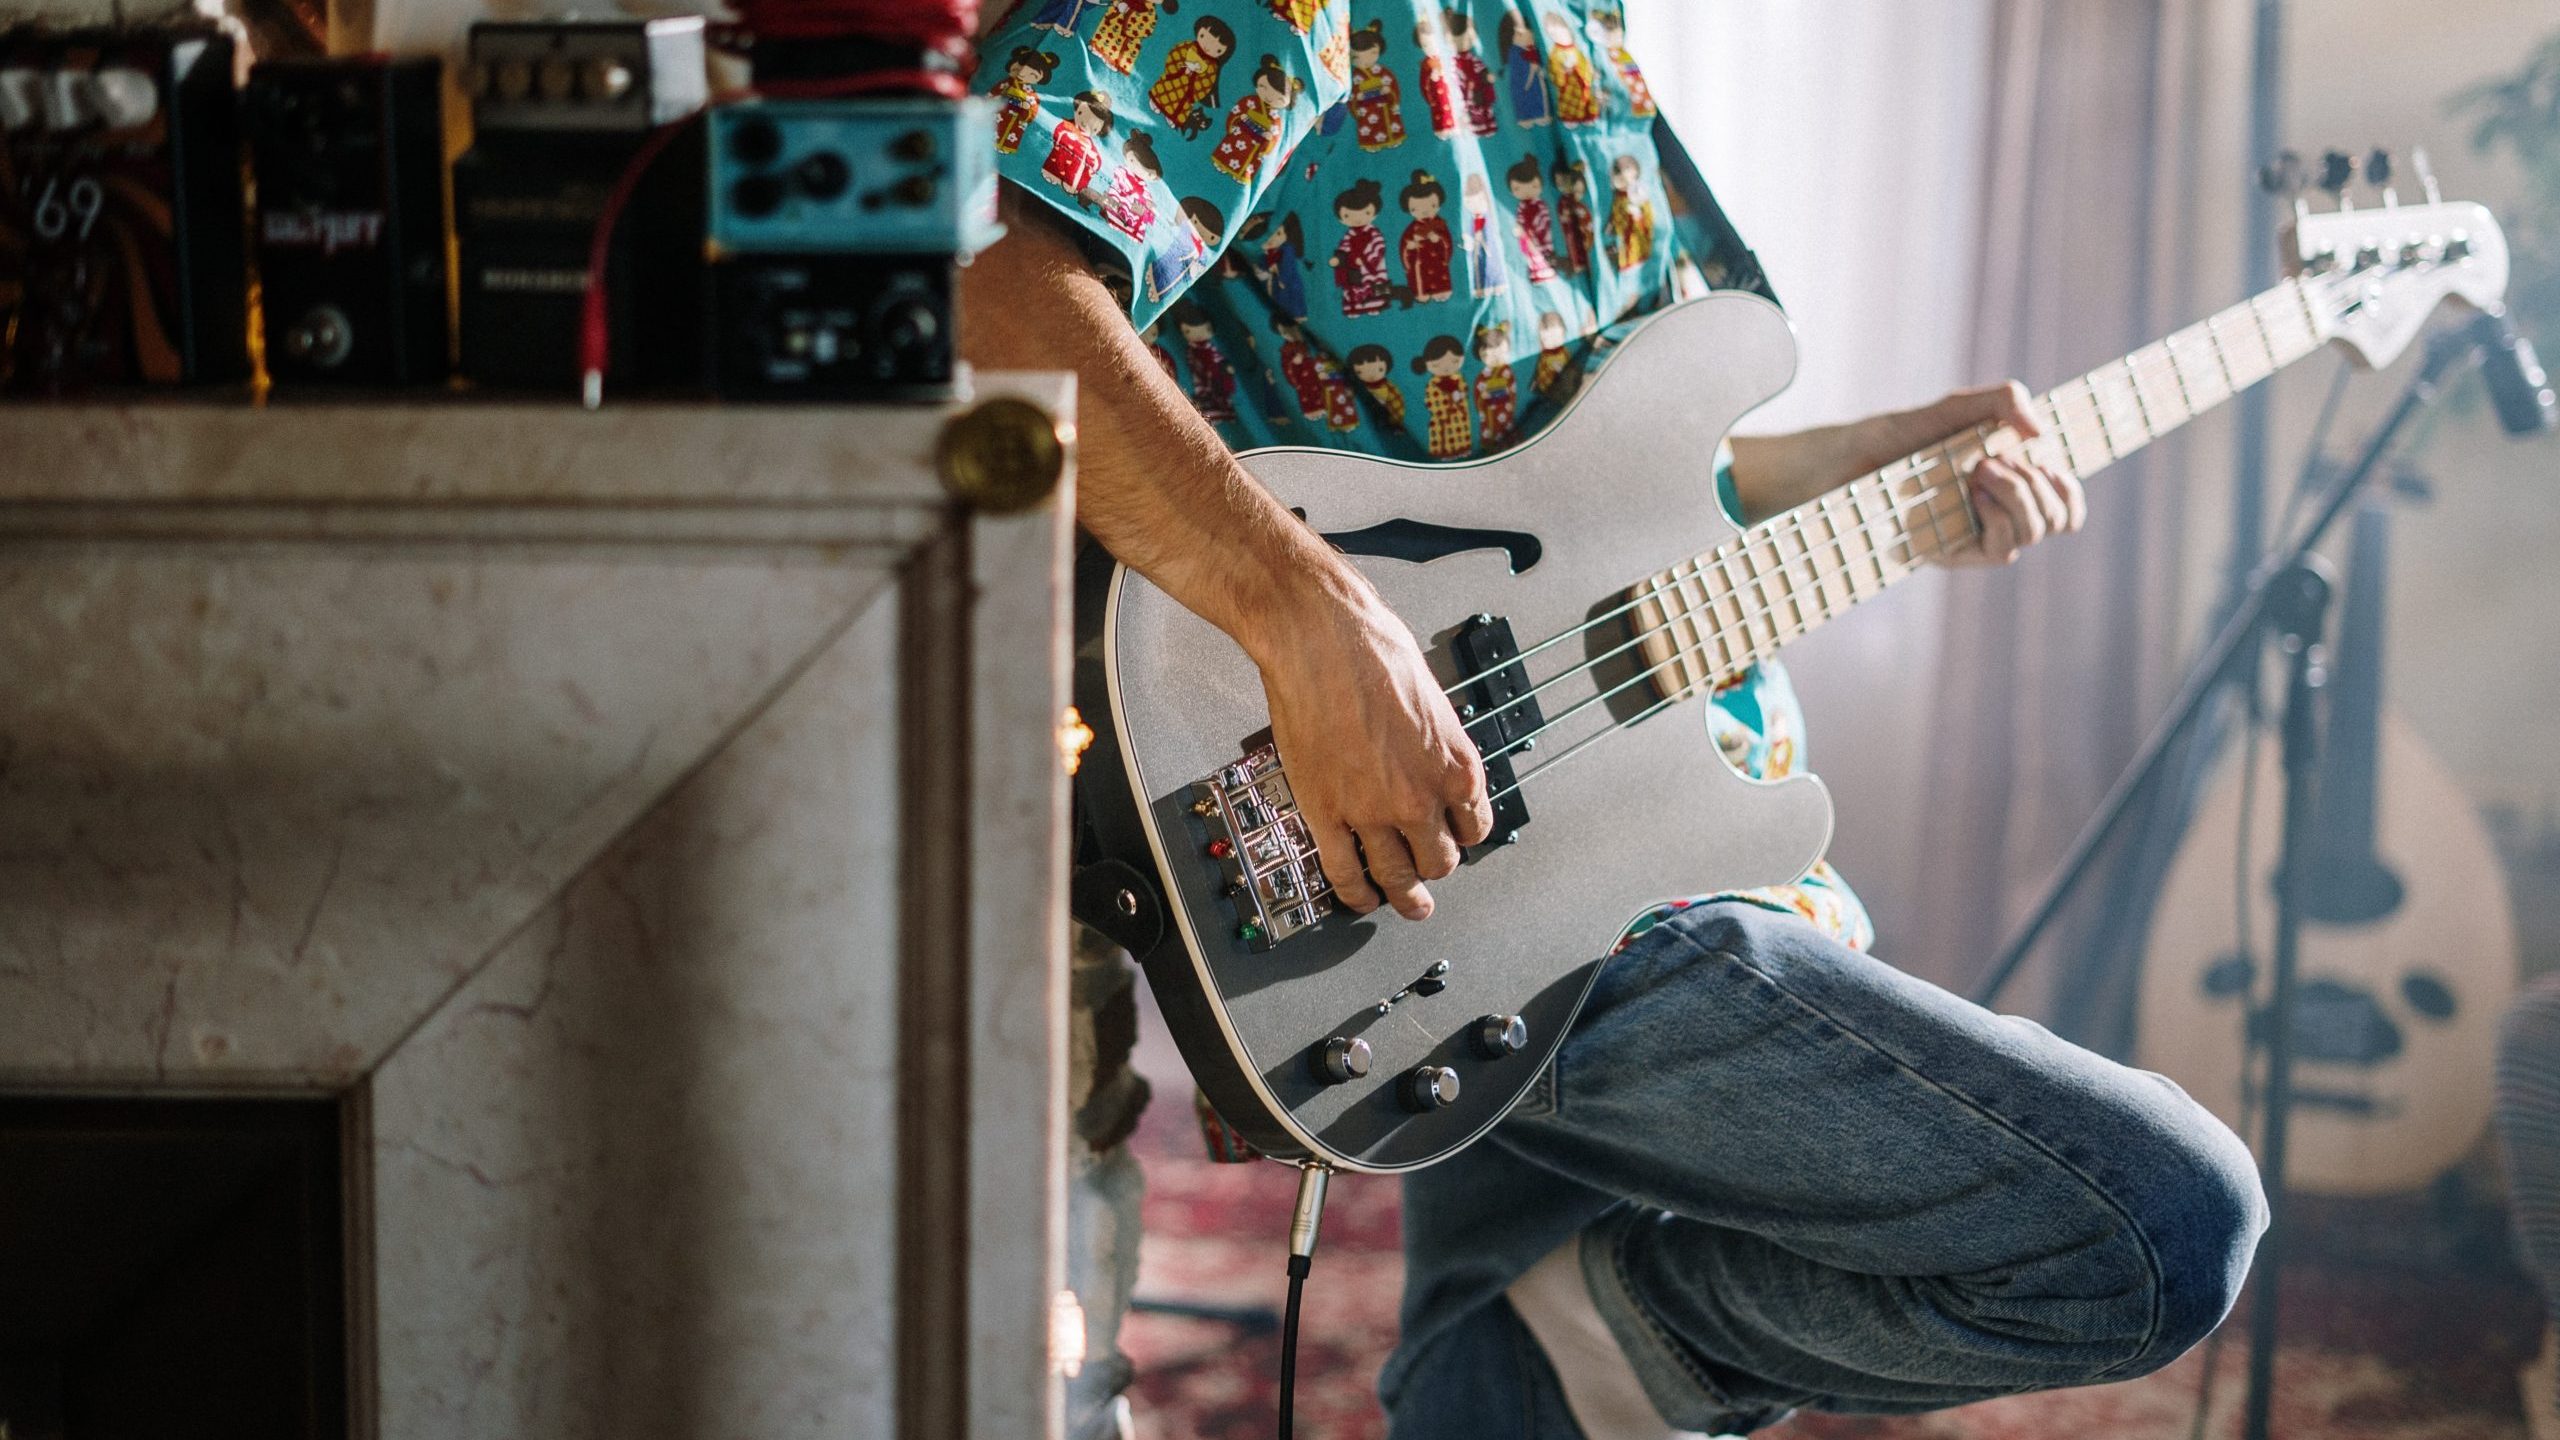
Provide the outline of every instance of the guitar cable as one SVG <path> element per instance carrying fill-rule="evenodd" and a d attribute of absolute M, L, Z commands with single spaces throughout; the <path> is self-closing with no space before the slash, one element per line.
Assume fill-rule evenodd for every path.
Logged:
<path fill-rule="evenodd" d="M 1282 1333 L 1278 1396 L 1278 1440 L 1294 1440 L 1294 1393 L 1297 1339 L 1304 1282 L 1310 1271 L 1331 1172 L 1322 1162 L 1309 1161 L 1302 1165 L 1289 1231 L 1288 1284 Z"/>

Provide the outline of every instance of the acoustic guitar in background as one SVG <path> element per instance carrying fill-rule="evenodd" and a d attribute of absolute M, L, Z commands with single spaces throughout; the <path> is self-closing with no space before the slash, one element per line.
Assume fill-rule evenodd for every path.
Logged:
<path fill-rule="evenodd" d="M 2392 496 L 2374 493 L 2355 517 L 2345 598 L 2332 658 L 2293 1043 L 2296 1100 L 2288 1143 L 2287 1185 L 2298 1192 L 2372 1196 L 2421 1188 L 2458 1163 L 2480 1141 L 2491 1113 L 2497 1028 L 2519 985 L 2519 952 L 2504 870 L 2482 817 L 2439 760 L 2381 700 Z M 2175 1080 L 2254 1144 L 2263 1121 L 2256 1028 L 2270 977 L 2283 796 L 2278 735 L 2268 726 L 2243 762 L 2257 769 L 2245 883 L 2235 872 L 2244 777 L 2239 765 L 2209 794 L 2167 876 L 2144 958 L 2136 1061 Z M 2239 953 L 2235 886 L 2251 886 L 2248 954 Z"/>

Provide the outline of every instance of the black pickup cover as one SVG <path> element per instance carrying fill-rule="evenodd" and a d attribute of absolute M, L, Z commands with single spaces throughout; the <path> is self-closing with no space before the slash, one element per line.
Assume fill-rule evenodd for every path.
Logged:
<path fill-rule="evenodd" d="M 1478 851 L 1513 843 L 1530 819 L 1524 796 L 1517 789 L 1516 745 L 1545 726 L 1524 665 L 1518 662 L 1519 649 L 1507 619 L 1479 614 L 1458 627 L 1451 645 L 1462 677 L 1470 681 L 1453 696 L 1471 738 L 1483 755 L 1494 816 L 1490 839 Z"/>

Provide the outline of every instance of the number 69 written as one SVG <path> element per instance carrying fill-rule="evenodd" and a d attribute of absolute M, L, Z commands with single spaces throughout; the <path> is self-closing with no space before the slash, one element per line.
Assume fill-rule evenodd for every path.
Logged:
<path fill-rule="evenodd" d="M 32 222 L 38 237 L 45 240 L 59 240 L 76 225 L 76 239 L 84 240 L 88 237 L 103 207 L 103 188 L 95 178 L 85 176 L 74 179 L 65 187 L 60 177 L 48 178 L 35 204 Z"/>

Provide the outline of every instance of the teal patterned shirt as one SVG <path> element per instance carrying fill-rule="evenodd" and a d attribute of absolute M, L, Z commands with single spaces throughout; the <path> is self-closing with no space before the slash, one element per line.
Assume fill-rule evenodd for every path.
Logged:
<path fill-rule="evenodd" d="M 1080 228 L 1157 360 L 1234 449 L 1313 444 L 1413 461 L 1458 461 L 1493 453 L 1533 435 L 1565 406 L 1598 360 L 1646 315 L 1715 284 L 1766 290 L 1746 248 L 1710 205 L 1694 211 L 1664 176 L 1655 102 L 1625 42 L 1621 12 L 1586 0 L 1025 0 L 983 42 L 979 88 L 997 100 L 1000 172 Z M 1802 716 L 1781 668 L 1765 664 L 1713 699 L 1710 727 L 1725 756 L 1746 774 L 1773 779 L 1804 767 Z M 1798 884 L 1744 897 L 1799 913 L 1855 946 L 1871 938 L 1863 908 L 1826 864 Z"/>

